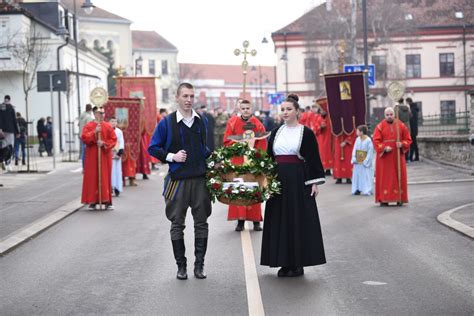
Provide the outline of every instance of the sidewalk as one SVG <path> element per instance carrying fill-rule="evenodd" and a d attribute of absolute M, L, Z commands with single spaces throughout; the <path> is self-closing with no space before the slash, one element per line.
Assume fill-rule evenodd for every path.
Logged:
<path fill-rule="evenodd" d="M 460 169 L 448 166 L 429 160 L 423 159 L 422 161 L 416 162 L 412 162 L 407 165 L 408 181 L 408 185 L 416 185 L 433 184 L 448 185 L 451 183 L 464 182 L 469 186 L 474 187 L 474 178 L 469 170 Z M 466 205 L 461 205 L 453 209 L 445 211 L 438 216 L 437 219 L 440 223 L 465 235 L 471 238 L 474 238 L 474 202 Z"/>

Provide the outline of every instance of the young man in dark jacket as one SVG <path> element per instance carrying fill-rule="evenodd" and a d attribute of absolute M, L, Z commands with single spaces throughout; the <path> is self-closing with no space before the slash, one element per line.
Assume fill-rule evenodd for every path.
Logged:
<path fill-rule="evenodd" d="M 166 216 L 171 222 L 171 228 L 170 232 L 174 255 L 178 267 L 177 278 L 181 280 L 187 279 L 187 261 L 185 254 L 184 231 L 187 210 L 190 206 L 194 221 L 195 245 L 195 253 L 194 274 L 196 278 L 201 279 L 207 278 L 204 272 L 204 258 L 207 250 L 208 232 L 207 218 L 211 215 L 211 200 L 206 184 L 205 174 L 206 170 L 206 159 L 211 153 L 207 145 L 207 118 L 198 114 L 193 110 L 194 98 L 194 87 L 188 83 L 181 83 L 177 90 L 176 100 L 178 104 L 178 110 L 163 118 L 156 128 L 148 149 L 151 156 L 169 164 L 169 170 L 165 180 L 163 193 L 166 205 Z"/>
<path fill-rule="evenodd" d="M 12 167 L 10 163 L 12 156 L 15 137 L 19 137 L 19 130 L 16 118 L 14 109 L 10 102 L 11 100 L 10 96 L 6 95 L 4 98 L 4 102 L 0 105 L 0 163 L 4 162 L 4 166 L 8 171 L 12 171 Z"/>

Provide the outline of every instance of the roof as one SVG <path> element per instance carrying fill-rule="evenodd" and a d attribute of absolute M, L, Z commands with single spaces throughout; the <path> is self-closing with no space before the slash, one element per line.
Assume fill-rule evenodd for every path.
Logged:
<path fill-rule="evenodd" d="M 242 84 L 242 70 L 241 65 L 223 65 L 201 64 L 180 63 L 179 66 L 181 79 L 202 80 L 224 80 L 228 84 Z M 259 75 L 258 71 L 259 67 L 262 75 L 262 84 L 270 84 L 274 85 L 275 81 L 275 71 L 273 66 L 256 66 L 255 67 L 249 66 L 247 74 L 247 79 L 248 85 L 257 79 L 258 80 Z"/>
<path fill-rule="evenodd" d="M 16 4 L 0 3 L 0 15 L 19 14 L 21 14 L 29 18 L 39 24 L 47 28 L 55 33 L 57 32 L 57 29 L 53 26 L 45 22 L 38 18 L 32 13 L 26 9 L 21 7 L 20 6 Z"/>
<path fill-rule="evenodd" d="M 120 16 L 105 10 L 99 7 L 95 6 L 91 14 L 86 14 L 82 8 L 81 10 L 82 1 L 76 1 L 77 16 L 84 18 L 101 19 L 119 21 L 129 23 L 133 23 L 129 20 Z M 74 0 L 59 0 L 66 8 L 72 12 L 74 8 Z"/>
<path fill-rule="evenodd" d="M 455 11 L 463 11 L 466 25 L 470 25 L 474 24 L 474 2 L 470 0 L 395 0 L 391 1 L 383 0 L 367 0 L 367 11 L 369 30 L 374 26 L 377 28 L 377 18 L 382 21 L 393 21 L 396 19 L 403 21 L 407 14 L 411 14 L 413 18 L 410 25 L 419 29 L 426 28 L 459 27 L 464 23 L 455 17 Z M 335 20 L 335 15 L 338 15 L 349 18 L 351 10 L 349 1 L 343 0 L 332 0 L 332 11 L 327 11 L 327 2 L 315 7 L 293 22 L 273 33 L 274 35 L 287 34 L 303 34 L 310 26 L 312 30 L 324 28 L 324 21 Z M 357 21 L 360 28 L 362 19 L 361 11 L 359 6 Z"/>
<path fill-rule="evenodd" d="M 169 50 L 177 52 L 177 48 L 167 40 L 156 32 L 154 31 L 148 31 L 132 30 L 132 37 L 133 49 L 138 49 L 161 50 Z"/>

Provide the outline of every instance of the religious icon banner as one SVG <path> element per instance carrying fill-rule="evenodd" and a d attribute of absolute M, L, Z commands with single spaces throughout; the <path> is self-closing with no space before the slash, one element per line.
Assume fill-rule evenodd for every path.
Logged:
<path fill-rule="evenodd" d="M 124 98 L 140 98 L 144 100 L 144 108 L 142 114 L 143 115 L 140 128 L 141 133 L 147 133 L 151 137 L 156 126 L 157 108 L 156 85 L 156 77 L 117 77 L 116 80 L 117 95 Z"/>
<path fill-rule="evenodd" d="M 140 152 L 140 146 L 141 134 L 140 127 L 142 124 L 143 111 L 142 100 L 137 98 L 131 98 L 109 97 L 108 102 L 104 105 L 105 113 L 105 119 L 107 120 L 114 116 L 117 120 L 117 127 L 121 129 L 123 133 L 125 145 L 124 154 L 121 161 L 125 161 L 129 159 L 137 160 Z"/>
<path fill-rule="evenodd" d="M 332 133 L 337 136 L 344 134 L 350 135 L 355 130 L 358 125 L 366 124 L 365 120 L 366 110 L 366 105 L 364 79 L 364 72 L 352 72 L 354 73 L 332 74 L 325 75 L 326 92 L 328 101 L 328 111 L 331 122 Z"/>

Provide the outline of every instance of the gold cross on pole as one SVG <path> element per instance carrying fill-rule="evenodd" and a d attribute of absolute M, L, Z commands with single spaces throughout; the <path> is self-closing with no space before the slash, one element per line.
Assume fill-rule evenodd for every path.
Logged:
<path fill-rule="evenodd" d="M 248 53 L 252 56 L 256 56 L 257 52 L 254 48 L 250 52 L 248 49 L 249 43 L 250 42 L 246 40 L 243 43 L 244 50 L 242 51 L 238 48 L 234 50 L 234 55 L 238 56 L 243 53 L 244 59 L 241 65 L 242 65 L 243 79 L 243 96 L 245 99 L 246 87 L 246 79 L 248 63 L 247 58 Z"/>

